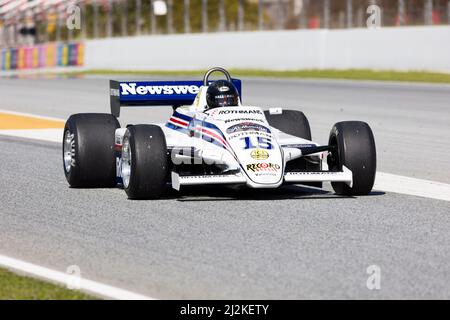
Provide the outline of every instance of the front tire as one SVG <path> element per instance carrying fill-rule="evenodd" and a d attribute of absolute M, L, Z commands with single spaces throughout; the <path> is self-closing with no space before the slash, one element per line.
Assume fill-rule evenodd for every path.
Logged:
<path fill-rule="evenodd" d="M 308 119 L 306 117 L 303 112 L 295 110 L 282 110 L 282 113 L 278 114 L 272 114 L 268 111 L 264 111 L 267 120 L 270 126 L 275 128 L 285 133 L 311 141 L 311 131 Z"/>
<path fill-rule="evenodd" d="M 331 149 L 327 160 L 330 171 L 341 171 L 343 166 L 345 166 L 352 171 L 353 177 L 353 182 L 352 187 L 342 182 L 333 182 L 332 186 L 336 193 L 340 195 L 366 195 L 370 193 L 374 184 L 376 172 L 376 150 L 374 138 L 372 131 L 367 123 L 358 121 L 337 122 L 333 127 L 330 133 L 329 142 Z"/>
<path fill-rule="evenodd" d="M 136 125 L 128 127 L 124 136 L 122 150 L 122 176 L 124 188 L 127 194 L 130 199 L 156 199 L 162 196 L 166 190 L 168 181 L 169 167 L 167 148 L 165 137 L 161 127 L 154 125 Z"/>
<path fill-rule="evenodd" d="M 116 118 L 111 114 L 91 113 L 72 114 L 66 122 L 64 130 L 63 147 L 63 165 L 66 178 L 71 187 L 112 187 L 116 185 L 116 166 L 114 146 L 115 142 L 115 130 L 121 126 Z"/>
<path fill-rule="evenodd" d="M 265 111 L 265 115 L 269 125 L 285 133 L 310 141 L 312 140 L 312 136 L 309 121 L 303 112 L 296 110 L 282 110 L 281 114 L 272 114 L 268 111 Z M 320 159 L 316 156 L 311 156 L 309 157 L 303 157 L 287 162 L 285 170 L 294 172 L 299 171 L 321 171 Z M 302 184 L 304 185 L 322 188 L 322 182 L 307 182 Z"/>

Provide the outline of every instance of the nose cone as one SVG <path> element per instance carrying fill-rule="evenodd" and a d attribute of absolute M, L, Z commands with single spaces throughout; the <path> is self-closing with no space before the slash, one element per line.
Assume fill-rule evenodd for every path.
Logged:
<path fill-rule="evenodd" d="M 278 185 L 282 182 L 283 172 L 283 160 L 280 148 L 276 143 L 265 144 L 265 148 L 247 148 L 242 149 L 242 143 L 234 145 L 233 140 L 231 144 L 242 167 L 249 180 L 249 185 L 252 187 L 273 187 Z"/>
<path fill-rule="evenodd" d="M 262 110 L 256 107 L 230 107 L 226 108 L 217 108 L 212 110 L 209 116 L 216 120 L 221 120 L 220 127 L 227 141 L 233 150 L 241 167 L 247 178 L 247 183 L 250 187 L 259 188 L 273 188 L 279 186 L 283 180 L 283 162 L 282 151 L 271 131 L 270 127 Z"/>
<path fill-rule="evenodd" d="M 252 182 L 258 184 L 270 186 L 276 185 L 280 183 L 282 176 L 282 164 L 277 161 L 264 160 L 266 161 L 249 161 L 245 166 L 245 170 L 247 175 Z"/>

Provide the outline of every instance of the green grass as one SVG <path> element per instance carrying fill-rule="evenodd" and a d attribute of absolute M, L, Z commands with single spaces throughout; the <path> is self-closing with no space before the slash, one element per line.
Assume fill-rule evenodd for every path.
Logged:
<path fill-rule="evenodd" d="M 340 70 L 307 70 L 285 71 L 257 70 L 249 69 L 229 69 L 230 73 L 235 77 L 262 77 L 319 79 L 335 79 L 358 80 L 392 81 L 409 82 L 447 83 L 450 83 L 450 73 L 441 73 L 414 71 L 409 72 L 387 71 L 377 71 L 362 69 Z M 192 76 L 197 78 L 201 78 L 206 70 L 178 71 L 165 71 L 159 70 L 139 71 L 125 70 L 127 71 L 107 70 L 89 70 L 81 72 L 75 72 L 75 74 L 94 75 L 135 75 L 148 76 L 152 75 L 171 76 Z"/>
<path fill-rule="evenodd" d="M 24 276 L 21 276 L 4 269 L 0 269 L 0 300 L 91 300 L 96 298 L 74 290 L 69 290 L 61 286 L 56 285 Z"/>

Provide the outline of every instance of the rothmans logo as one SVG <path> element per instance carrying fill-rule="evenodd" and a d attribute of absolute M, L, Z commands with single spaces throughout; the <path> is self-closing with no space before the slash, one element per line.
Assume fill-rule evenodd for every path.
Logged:
<path fill-rule="evenodd" d="M 154 86 L 148 85 L 150 86 L 139 86 L 135 83 L 121 83 L 121 96 L 132 95 L 162 95 L 185 94 L 191 94 L 196 95 L 199 91 L 199 87 L 195 85 L 174 85 Z"/>
<path fill-rule="evenodd" d="M 260 110 L 222 110 L 218 113 L 221 114 L 262 114 L 262 111 Z"/>

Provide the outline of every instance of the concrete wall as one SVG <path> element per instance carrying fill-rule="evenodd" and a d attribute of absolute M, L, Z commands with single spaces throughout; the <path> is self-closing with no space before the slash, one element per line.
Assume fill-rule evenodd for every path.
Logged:
<path fill-rule="evenodd" d="M 145 36 L 86 41 L 85 67 L 89 69 L 146 70 L 205 69 L 214 66 L 222 66 L 228 68 L 242 68 L 282 70 L 309 69 L 340 69 L 359 68 L 405 70 L 424 70 L 450 72 L 450 26 L 439 26 L 435 27 L 416 27 L 338 30 L 309 30 L 254 32 L 177 35 Z"/>

